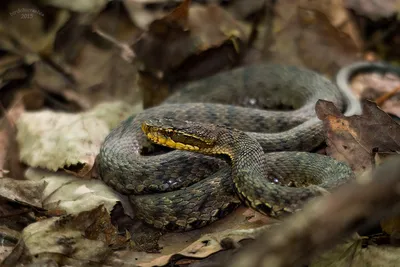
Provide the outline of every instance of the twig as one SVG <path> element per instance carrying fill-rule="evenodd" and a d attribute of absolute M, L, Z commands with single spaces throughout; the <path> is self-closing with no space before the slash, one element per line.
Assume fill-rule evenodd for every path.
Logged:
<path fill-rule="evenodd" d="M 119 41 L 110 35 L 101 30 L 97 25 L 93 25 L 92 30 L 93 28 L 93 32 L 97 33 L 100 36 L 117 47 L 121 50 L 121 57 L 128 62 L 132 63 L 136 56 L 134 51 L 130 48 L 129 44 L 125 43 L 123 43 Z"/>
<path fill-rule="evenodd" d="M 382 106 L 384 103 L 386 101 L 396 94 L 398 92 L 400 92 L 400 86 L 399 86 L 397 87 L 396 87 L 392 90 L 391 91 L 384 94 L 376 99 L 375 101 L 378 106 Z"/>

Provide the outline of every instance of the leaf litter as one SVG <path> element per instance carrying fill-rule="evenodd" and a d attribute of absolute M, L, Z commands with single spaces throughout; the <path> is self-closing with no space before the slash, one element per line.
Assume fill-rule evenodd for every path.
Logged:
<path fill-rule="evenodd" d="M 10 177 L 27 180 L 18 181 L 7 178 L 2 182 L 10 184 L 1 196 L 37 213 L 29 223 L 25 222 L 19 243 L 3 262 L 7 266 L 19 263 L 61 263 L 79 266 L 91 263 L 130 266 L 162 266 L 176 262 L 183 265 L 202 263 L 201 259 L 240 247 L 241 241 L 256 238 L 260 230 L 274 222 L 242 206 L 225 218 L 205 228 L 185 233 L 168 233 L 158 240 L 161 254 L 138 252 L 139 245 L 131 242 L 137 232 L 111 225 L 117 203 L 122 203 L 123 213 L 131 218 L 135 217 L 124 197 L 111 190 L 98 180 L 80 179 L 89 176 L 101 143 L 108 132 L 127 116 L 142 109 L 136 82 L 137 68 L 146 79 L 144 70 L 153 72 L 148 80 L 147 88 L 142 89 L 144 108 L 153 105 L 167 96 L 175 84 L 197 79 L 236 65 L 244 56 L 246 64 L 263 60 L 308 67 L 331 76 L 341 67 L 358 58 L 363 42 L 359 30 L 341 1 L 280 1 L 273 8 L 279 15 L 273 17 L 273 36 L 261 36 L 259 30 L 255 47 L 246 47 L 256 25 L 251 19 L 252 15 L 267 7 L 256 1 L 245 9 L 238 3 L 230 4 L 224 8 L 217 5 L 200 5 L 186 1 L 171 12 L 154 12 L 147 8 L 149 1 L 124 1 L 128 17 L 120 20 L 122 27 L 109 27 L 116 14 L 101 11 L 107 1 L 99 1 L 95 7 L 75 1 L 67 4 L 56 1 L 43 1 L 58 10 L 47 32 L 33 28 L 36 38 L 30 47 L 30 37 L 20 25 L 27 25 L 14 16 L 15 27 L 9 31 L 3 26 L 0 33 L 6 33 L 0 45 L 5 51 L 14 51 L 35 67 L 34 82 L 30 87 L 38 98 L 26 98 L 24 104 L 34 110 L 26 112 L 16 121 L 18 148 L 8 148 L 1 159 L 20 152 L 20 160 L 29 167 L 23 175 L 11 169 Z M 370 112 L 359 117 L 346 118 L 325 102 L 321 108 L 327 129 L 328 154 L 347 162 L 356 170 L 374 166 L 374 153 L 397 152 L 397 126 L 388 121 L 384 112 L 370 104 L 366 104 Z M 390 264 L 397 261 L 395 248 L 371 245 L 366 249 L 361 247 L 363 238 L 355 238 L 315 261 L 311 266 L 342 265 L 382 261 Z M 93 38 L 89 41 L 73 34 L 74 30 L 85 33 L 79 29 L 85 19 L 102 31 L 114 35 L 113 29 L 129 29 L 130 38 L 123 34 L 113 36 L 119 43 L 114 49 L 104 49 L 113 45 L 108 41 Z M 383 231 L 394 236 L 398 231 L 398 220 L 381 221 Z M 43 6 L 17 1 L 8 11 L 28 7 L 43 11 Z M 130 45 L 134 62 L 127 62 L 120 49 Z M 35 16 L 31 27 L 42 25 L 49 16 Z M 11 238 L 20 238 L 11 229 L 22 230 L 9 223 L 9 228 L 3 231 Z M 349 152 L 338 149 L 338 144 L 350 147 L 357 157 L 351 156 Z M 71 18 L 70 9 L 83 11 L 78 17 Z M 97 16 L 82 18 L 87 10 L 93 11 Z M 261 51 L 255 57 L 247 57 L 255 50 Z M 383 129 L 374 136 L 372 130 L 379 127 Z M 7 135 L 3 135 L 3 148 L 7 145 Z M 335 120 L 343 122 L 346 127 L 335 124 Z M 15 39 L 22 44 L 16 50 Z M 46 106 L 60 111 L 43 110 Z M 125 103 L 108 101 L 122 99 Z M 28 191 L 17 191 L 27 186 Z M 160 80 L 168 86 L 159 86 Z M 25 78 L 19 75 L 6 77 Z M 132 31 L 131 21 L 136 25 Z M 77 110 L 81 113 L 69 113 Z"/>
<path fill-rule="evenodd" d="M 330 101 L 318 100 L 316 107 L 316 111 L 319 118 L 324 121 L 324 125 L 327 133 L 327 154 L 348 164 L 356 172 L 363 172 L 373 167 L 376 153 L 400 153 L 400 125 L 393 120 L 388 114 L 384 112 L 372 102 L 368 101 L 363 102 L 363 114 L 347 117 L 343 116 L 337 108 Z"/>

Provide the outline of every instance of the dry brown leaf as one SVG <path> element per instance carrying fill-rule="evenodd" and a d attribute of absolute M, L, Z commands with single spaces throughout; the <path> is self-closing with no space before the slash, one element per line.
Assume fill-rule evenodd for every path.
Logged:
<path fill-rule="evenodd" d="M 242 25 L 238 22 L 227 12 L 218 6 L 213 4 L 207 6 L 193 5 L 189 7 L 190 1 L 186 0 L 172 12 L 164 17 L 153 21 L 149 26 L 149 30 L 142 35 L 132 47 L 135 52 L 139 61 L 144 65 L 145 69 L 154 73 L 161 72 L 167 81 L 177 82 L 202 77 L 212 74 L 219 70 L 232 66 L 239 58 L 243 51 L 242 46 L 247 40 L 246 32 Z M 218 50 L 218 53 L 213 53 L 212 50 Z M 207 52 L 213 54 L 208 56 Z"/>
<path fill-rule="evenodd" d="M 79 59 L 73 58 L 78 61 L 73 65 L 69 66 L 80 87 L 72 88 L 68 81 L 62 75 L 46 64 L 42 62 L 35 63 L 35 71 L 34 82 L 44 91 L 53 96 L 61 97 L 72 103 L 77 103 L 74 105 L 85 109 L 92 107 L 105 99 L 111 100 L 122 99 L 126 102 L 132 104 L 141 103 L 141 98 L 138 86 L 136 85 L 137 73 L 136 67 L 132 64 L 123 60 L 120 55 L 119 51 L 115 49 L 111 50 L 105 50 L 95 46 L 90 43 L 84 43 L 79 54 Z M 50 101 L 53 98 L 49 97 Z"/>
<path fill-rule="evenodd" d="M 398 11 L 399 13 L 400 5 L 398 0 L 344 0 L 345 7 L 352 9 L 357 13 L 361 15 L 366 16 L 371 19 L 375 20 L 380 19 L 387 18 L 393 15 Z"/>
<path fill-rule="evenodd" d="M 169 14 L 160 19 L 154 20 L 149 26 L 149 30 L 143 33 L 132 47 L 136 54 L 138 61 L 144 66 L 140 76 L 140 82 L 143 94 L 144 108 L 158 105 L 171 91 L 169 87 L 181 82 L 202 78 L 232 67 L 245 54 L 244 45 L 247 41 L 247 35 L 243 25 L 238 22 L 227 12 L 218 6 L 213 4 L 205 6 L 193 5 L 189 6 L 190 1 L 185 1 Z"/>
<path fill-rule="evenodd" d="M 356 172 L 362 172 L 373 166 L 374 158 L 375 153 L 383 152 L 400 153 L 400 125 L 395 122 L 392 118 L 378 107 L 375 103 L 368 101 L 363 101 L 363 114 L 345 117 L 333 103 L 328 101 L 319 100 L 316 105 L 316 111 L 319 118 L 323 120 L 326 133 L 328 146 L 327 151 L 328 155 L 347 163 Z"/>
<path fill-rule="evenodd" d="M 339 68 L 351 62 L 356 58 L 360 48 L 359 39 L 354 27 L 351 23 L 347 13 L 341 4 L 336 1 L 296 1 L 284 0 L 278 2 L 276 6 L 277 15 L 274 20 L 274 32 L 275 44 L 270 48 L 272 60 L 279 63 L 301 66 L 307 67 L 331 76 L 335 74 Z M 348 23 L 349 27 L 343 27 L 344 22 Z"/>
<path fill-rule="evenodd" d="M 332 76 L 343 66 L 349 64 L 357 59 L 357 54 L 361 51 L 357 47 L 354 42 L 349 36 L 333 26 L 324 13 L 316 10 L 299 8 L 298 11 L 298 22 L 303 28 L 302 34 L 297 39 L 298 54 L 306 67 L 307 67 Z"/>
<path fill-rule="evenodd" d="M 310 9 L 319 11 L 319 12 L 324 14 L 329 21 L 333 27 L 342 33 L 347 35 L 353 41 L 357 48 L 362 49 L 363 45 L 363 41 L 357 25 L 353 18 L 352 18 L 351 14 L 344 4 L 342 0 L 318 1 L 320 0 L 301 0 L 301 6 L 306 7 Z"/>
<path fill-rule="evenodd" d="M 100 14 L 94 13 L 85 13 L 75 14 L 62 29 L 57 33 L 54 51 L 44 60 L 37 62 L 33 65 L 34 73 L 32 83 L 43 92 L 46 97 L 46 106 L 54 109 L 74 112 L 87 109 L 105 100 L 123 100 L 131 104 L 139 103 L 141 99 L 139 89 L 136 85 L 137 71 L 135 64 L 126 61 L 121 57 L 121 49 L 90 30 L 91 25 L 93 30 L 97 29 L 111 36 L 118 42 L 131 42 L 135 39 L 138 32 L 124 12 L 116 12 L 114 8 L 103 10 Z M 67 4 L 80 4 L 76 1 Z"/>

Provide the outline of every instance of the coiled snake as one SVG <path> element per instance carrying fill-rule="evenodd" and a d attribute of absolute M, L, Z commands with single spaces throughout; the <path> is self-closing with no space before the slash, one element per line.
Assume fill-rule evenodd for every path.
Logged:
<path fill-rule="evenodd" d="M 159 229 L 181 231 L 202 227 L 224 216 L 240 204 L 236 194 L 254 209 L 272 216 L 278 216 L 283 212 L 293 212 L 310 198 L 319 195 L 344 183 L 353 176 L 349 167 L 326 156 L 304 152 L 314 149 L 324 141 L 322 122 L 316 117 L 314 108 L 318 98 L 331 101 L 351 115 L 360 112 L 360 104 L 348 90 L 341 91 L 331 82 L 319 74 L 306 69 L 272 64 L 261 64 L 239 68 L 187 84 L 174 93 L 159 106 L 148 109 L 124 121 L 108 135 L 102 146 L 97 159 L 99 174 L 106 183 L 121 193 L 128 195 L 138 217 Z M 231 157 L 233 165 L 222 157 L 177 150 L 155 155 L 142 154 L 155 147 L 146 136 L 152 137 L 153 141 L 176 148 L 202 151 L 206 153 L 219 153 L 218 149 L 223 148 L 223 152 Z M 212 152 L 205 150 L 219 135 L 218 147 Z M 225 127 L 220 127 L 206 124 L 217 124 Z M 240 176 L 232 180 L 232 175 Z M 195 121 L 199 124 L 185 121 Z"/>

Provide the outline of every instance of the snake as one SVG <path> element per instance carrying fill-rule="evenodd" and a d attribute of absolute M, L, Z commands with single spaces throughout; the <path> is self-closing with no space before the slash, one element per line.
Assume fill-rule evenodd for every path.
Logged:
<path fill-rule="evenodd" d="M 96 160 L 99 175 L 104 182 L 118 192 L 128 196 L 136 216 L 147 224 L 164 231 L 188 231 L 208 225 L 226 216 L 243 203 L 263 214 L 278 218 L 284 214 L 290 214 L 300 209 L 310 199 L 325 194 L 346 183 L 354 177 L 352 170 L 344 163 L 322 154 L 310 153 L 321 145 L 325 139 L 323 124 L 316 116 L 315 104 L 320 99 L 332 102 L 348 116 L 361 113 L 361 104 L 346 86 L 338 86 L 323 75 L 306 68 L 269 63 L 262 63 L 236 68 L 181 85 L 158 106 L 148 108 L 137 114 L 130 116 L 111 131 L 102 144 Z M 348 80 L 354 71 L 351 66 L 337 74 L 337 80 Z"/>

